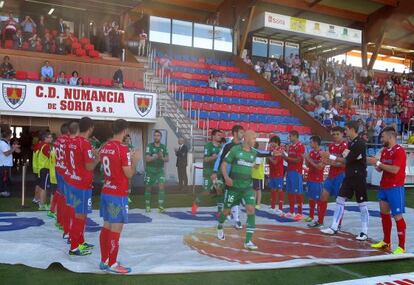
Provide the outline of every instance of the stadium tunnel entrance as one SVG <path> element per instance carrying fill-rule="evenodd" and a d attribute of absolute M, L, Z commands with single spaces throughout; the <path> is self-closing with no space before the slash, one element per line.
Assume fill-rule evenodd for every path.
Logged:
<path fill-rule="evenodd" d="M 32 151 L 32 147 L 38 140 L 39 134 L 43 131 L 49 131 L 53 134 L 58 135 L 60 134 L 60 128 L 63 123 L 71 120 L 71 118 L 64 119 L 62 118 L 46 118 L 23 116 L 0 116 L 0 124 L 2 127 L 9 126 L 13 132 L 13 139 L 17 139 L 20 141 L 22 153 L 14 158 L 20 161 L 16 165 L 22 165 L 26 160 L 31 166 Z M 147 140 L 147 131 L 149 127 L 148 123 L 129 122 L 129 134 L 131 138 L 131 143 L 134 148 L 139 149 L 142 153 L 144 144 Z M 112 121 L 95 120 L 95 129 L 93 135 L 101 144 L 111 138 L 112 134 Z"/>

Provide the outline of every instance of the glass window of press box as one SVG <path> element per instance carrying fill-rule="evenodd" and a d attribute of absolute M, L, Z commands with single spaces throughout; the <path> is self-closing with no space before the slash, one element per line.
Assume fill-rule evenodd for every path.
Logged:
<path fill-rule="evenodd" d="M 178 20 L 172 20 L 172 44 L 177 45 L 192 47 L 193 25 L 193 23 L 191 22 L 182 21 Z"/>
<path fill-rule="evenodd" d="M 219 27 L 216 26 L 214 32 L 214 50 L 229 52 L 232 52 L 233 50 L 232 30 L 227 28 Z"/>
<path fill-rule="evenodd" d="M 150 18 L 150 27 L 149 40 L 152 42 L 157 42 L 161 43 L 170 44 L 171 42 L 171 19 L 152 16 Z"/>
<path fill-rule="evenodd" d="M 228 52 L 233 52 L 233 37 L 231 29 L 210 25 L 195 23 L 152 16 L 150 18 L 150 26 L 149 37 L 150 41 L 155 42 L 191 47 Z"/>
<path fill-rule="evenodd" d="M 209 25 L 201 24 L 194 23 L 194 47 L 199 48 L 208 49 L 212 49 L 213 47 L 213 39 L 214 31 L 213 26 Z"/>

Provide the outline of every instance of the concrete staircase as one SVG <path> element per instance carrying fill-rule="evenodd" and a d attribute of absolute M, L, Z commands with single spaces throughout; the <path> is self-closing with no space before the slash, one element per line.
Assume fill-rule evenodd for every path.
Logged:
<path fill-rule="evenodd" d="M 186 110 L 183 109 L 179 103 L 174 97 L 174 93 L 168 88 L 168 84 L 162 82 L 161 78 L 157 75 L 151 67 L 145 65 L 144 80 L 144 87 L 147 91 L 156 93 L 158 94 L 157 107 L 157 116 L 165 119 L 168 124 L 175 132 L 177 136 L 185 138 L 189 147 L 189 149 L 192 154 L 192 158 L 193 162 L 201 162 L 203 159 L 204 145 L 207 141 L 206 136 L 202 130 L 196 127 L 196 122 L 190 119 Z"/>

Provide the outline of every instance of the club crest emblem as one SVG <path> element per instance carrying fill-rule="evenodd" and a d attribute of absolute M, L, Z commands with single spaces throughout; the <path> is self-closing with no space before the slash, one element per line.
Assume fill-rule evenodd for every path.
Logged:
<path fill-rule="evenodd" d="M 137 112 L 141 117 L 145 117 L 151 110 L 153 102 L 153 95 L 141 94 L 135 94 L 134 101 L 134 105 Z"/>
<path fill-rule="evenodd" d="M 26 85 L 16 84 L 11 84 L 5 83 L 3 84 L 2 85 L 2 92 L 3 98 L 6 104 L 12 109 L 16 109 L 23 104 L 24 101 L 26 97 Z"/>

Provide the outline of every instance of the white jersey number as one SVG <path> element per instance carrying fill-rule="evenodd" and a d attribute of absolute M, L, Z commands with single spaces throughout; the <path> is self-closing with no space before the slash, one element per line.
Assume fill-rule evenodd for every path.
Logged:
<path fill-rule="evenodd" d="M 111 175 L 110 165 L 110 161 L 108 157 L 106 156 L 105 155 L 102 159 L 103 169 L 106 176 L 110 177 Z"/>

